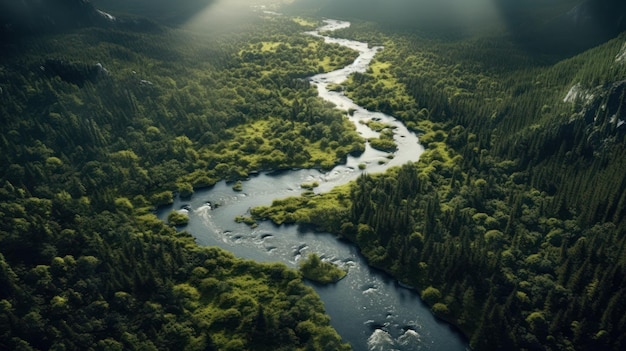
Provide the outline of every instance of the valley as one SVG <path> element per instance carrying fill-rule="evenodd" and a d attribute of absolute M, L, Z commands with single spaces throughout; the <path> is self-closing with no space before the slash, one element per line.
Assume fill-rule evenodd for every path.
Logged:
<path fill-rule="evenodd" d="M 166 15 L 159 9 L 172 7 L 163 1 L 142 16 L 144 3 L 68 1 L 62 3 L 2 3 L 0 74 L 0 159 L 0 349 L 362 350 L 413 349 L 537 350 L 624 349 L 625 306 L 620 302 L 626 291 L 626 190 L 625 81 L 623 5 L 606 0 L 594 5 L 588 1 L 560 0 L 546 7 L 533 0 L 514 5 L 502 2 L 480 13 L 481 0 L 462 20 L 434 5 L 415 18 L 412 10 L 430 3 L 394 1 L 374 14 L 348 0 L 333 2 L 285 1 L 235 8 L 220 1 L 186 2 Z M 348 271 L 346 276 L 333 284 L 317 286 L 295 269 L 311 253 Z M 589 18 L 604 19 L 603 26 L 595 28 Z"/>

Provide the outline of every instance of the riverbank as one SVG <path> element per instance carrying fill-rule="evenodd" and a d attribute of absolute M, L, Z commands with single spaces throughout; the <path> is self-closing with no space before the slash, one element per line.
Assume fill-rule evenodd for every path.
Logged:
<path fill-rule="evenodd" d="M 332 235 L 315 232 L 306 227 L 290 225 L 277 226 L 267 221 L 260 222 L 253 228 L 246 224 L 233 222 L 234 217 L 250 214 L 250 210 L 258 206 L 270 204 L 272 200 L 300 195 L 303 191 L 301 184 L 316 184 L 320 185 L 304 192 L 312 196 L 306 206 L 319 208 L 325 205 L 318 202 L 315 194 L 324 194 L 365 174 L 374 173 L 380 174 L 391 168 L 418 160 L 423 151 L 416 136 L 392 116 L 366 110 L 339 92 L 329 92 L 326 85 L 345 80 L 357 67 L 366 71 L 369 61 L 379 52 L 364 43 L 345 42 L 368 51 L 360 55 L 351 67 L 315 76 L 310 79 L 323 99 L 331 102 L 339 109 L 353 112 L 348 114 L 361 136 L 366 138 L 378 136 L 363 121 L 375 120 L 385 124 L 394 125 L 394 139 L 399 149 L 392 153 L 375 150 L 368 144 L 362 154 L 348 156 L 345 164 L 341 164 L 326 172 L 312 169 L 291 169 L 279 172 L 259 173 L 242 182 L 242 189 L 236 193 L 225 181 L 218 182 L 213 188 L 197 191 L 190 200 L 176 199 L 173 208 L 188 204 L 192 209 L 187 229 L 201 245 L 216 245 L 231 251 L 237 256 L 264 262 L 281 261 L 296 269 L 300 261 L 310 253 L 315 253 L 332 263 L 347 268 L 349 272 L 342 280 L 327 286 L 311 284 L 323 300 L 327 312 L 331 317 L 331 324 L 355 350 L 386 349 L 410 350 L 428 345 L 431 350 L 466 350 L 466 343 L 462 337 L 434 317 L 415 291 L 404 288 L 387 275 L 369 267 L 355 246 Z M 208 200 L 221 205 L 210 211 L 201 205 Z M 329 217 L 315 218 L 316 223 L 328 223 Z M 345 194 L 334 193 L 338 200 Z"/>

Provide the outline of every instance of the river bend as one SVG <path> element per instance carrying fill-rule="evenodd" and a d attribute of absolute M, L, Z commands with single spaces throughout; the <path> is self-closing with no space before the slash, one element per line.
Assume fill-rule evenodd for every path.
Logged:
<path fill-rule="evenodd" d="M 170 210 L 189 206 L 189 224 L 185 229 L 192 234 L 200 245 L 219 246 L 242 258 L 263 262 L 281 262 L 295 268 L 300 258 L 315 252 L 323 258 L 348 268 L 347 277 L 337 283 L 325 286 L 311 284 L 322 299 L 333 326 L 346 342 L 350 343 L 355 351 L 398 350 L 440 350 L 451 351 L 468 349 L 466 340 L 448 324 L 436 320 L 415 291 L 402 286 L 389 276 L 369 267 L 354 245 L 338 240 L 332 234 L 315 232 L 307 228 L 294 225 L 277 226 L 269 222 L 262 222 L 255 229 L 234 221 L 237 215 L 247 215 L 252 207 L 271 204 L 273 199 L 299 195 L 302 191 L 300 184 L 316 181 L 321 185 L 314 191 L 323 192 L 357 178 L 362 172 L 375 173 L 382 172 L 391 167 L 418 160 L 423 150 L 416 135 L 393 117 L 382 113 L 368 111 L 355 103 L 340 92 L 328 91 L 328 85 L 342 83 L 352 72 L 365 72 L 374 56 L 383 47 L 369 47 L 367 43 L 324 36 L 324 32 L 349 27 L 349 21 L 326 20 L 323 26 L 307 34 L 323 38 L 327 42 L 340 44 L 358 51 L 359 55 L 353 63 L 339 70 L 312 76 L 309 81 L 317 87 L 320 97 L 333 103 L 340 109 L 354 111 L 349 117 L 364 138 L 375 137 L 379 134 L 358 121 L 374 119 L 395 126 L 395 140 L 399 149 L 392 153 L 378 151 L 366 144 L 366 151 L 357 157 L 349 156 L 346 162 L 327 172 L 309 169 L 268 172 L 255 175 L 243 183 L 243 192 L 236 192 L 223 181 L 210 188 L 197 191 L 191 200 L 176 199 L 173 206 L 159 210 L 159 218 L 165 218 Z M 360 170 L 358 166 L 366 163 L 366 170 Z M 211 208 L 207 201 L 220 206 Z"/>

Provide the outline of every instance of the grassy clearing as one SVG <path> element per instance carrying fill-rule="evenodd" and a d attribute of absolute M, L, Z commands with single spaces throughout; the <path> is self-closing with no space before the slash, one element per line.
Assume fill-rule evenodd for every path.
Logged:
<path fill-rule="evenodd" d="M 308 192 L 303 196 L 274 200 L 271 206 L 262 206 L 256 207 L 251 210 L 252 216 L 257 219 L 271 219 L 275 224 L 294 223 L 314 223 L 321 226 L 323 230 L 332 230 L 343 213 L 349 209 L 350 203 L 349 199 L 350 189 L 350 184 L 346 184 L 341 186 L 336 187 L 328 193 L 320 194 L 315 194 Z"/>
<path fill-rule="evenodd" d="M 369 120 L 365 122 L 362 121 L 358 122 L 366 125 L 371 129 L 374 131 L 379 132 L 383 131 L 383 130 L 388 128 L 391 129 L 395 129 L 396 127 L 390 124 L 388 124 L 373 120 Z"/>
<path fill-rule="evenodd" d="M 296 17 L 292 18 L 293 21 L 304 27 L 315 27 L 319 25 L 319 22 L 317 21 L 307 19 L 300 17 Z"/>

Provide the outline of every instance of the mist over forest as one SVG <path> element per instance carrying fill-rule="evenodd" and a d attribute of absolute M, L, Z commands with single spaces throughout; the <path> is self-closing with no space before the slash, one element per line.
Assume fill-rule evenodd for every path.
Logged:
<path fill-rule="evenodd" d="M 218 1 L 220 0 L 182 0 L 178 1 L 166 0 L 92 0 L 91 2 L 96 6 L 101 8 L 114 10 L 123 13 L 131 13 L 140 16 L 148 17 L 170 25 L 179 25 Z"/>
<path fill-rule="evenodd" d="M 626 29 L 626 3 L 618 0 L 525 0 L 521 1 L 505 0 L 334 0 L 297 0 L 287 3 L 286 10 L 295 12 L 304 10 L 321 16 L 365 19 L 375 21 L 397 29 L 408 30 L 413 29 L 463 35 L 504 31 L 522 46 L 529 49 L 570 55 L 604 42 Z M 220 26 L 226 27 L 244 19 L 241 15 L 248 13 L 251 6 L 264 6 L 273 2 L 240 0 L 234 1 L 200 0 L 171 1 L 165 0 L 152 1 L 136 0 L 127 1 L 111 0 L 41 2 L 28 0 L 19 2 L 4 0 L 0 4 L 0 23 L 4 23 L 3 30 L 41 31 L 52 25 L 58 28 L 67 28 L 105 22 L 92 6 L 116 13 L 127 14 L 150 19 L 173 26 L 183 25 L 201 13 L 205 14 L 204 23 L 215 23 L 211 30 L 218 30 Z"/>
<path fill-rule="evenodd" d="M 482 33 L 507 32 L 516 42 L 530 50 L 568 55 L 579 52 L 599 44 L 615 36 L 626 29 L 626 3 L 618 0 L 471 0 L 352 0 L 318 1 L 301 0 L 295 2 L 294 7 L 315 8 L 324 16 L 343 16 L 347 18 L 361 18 L 376 21 L 397 29 L 406 30 L 414 29 L 437 32 L 446 32 L 461 36 Z"/>

